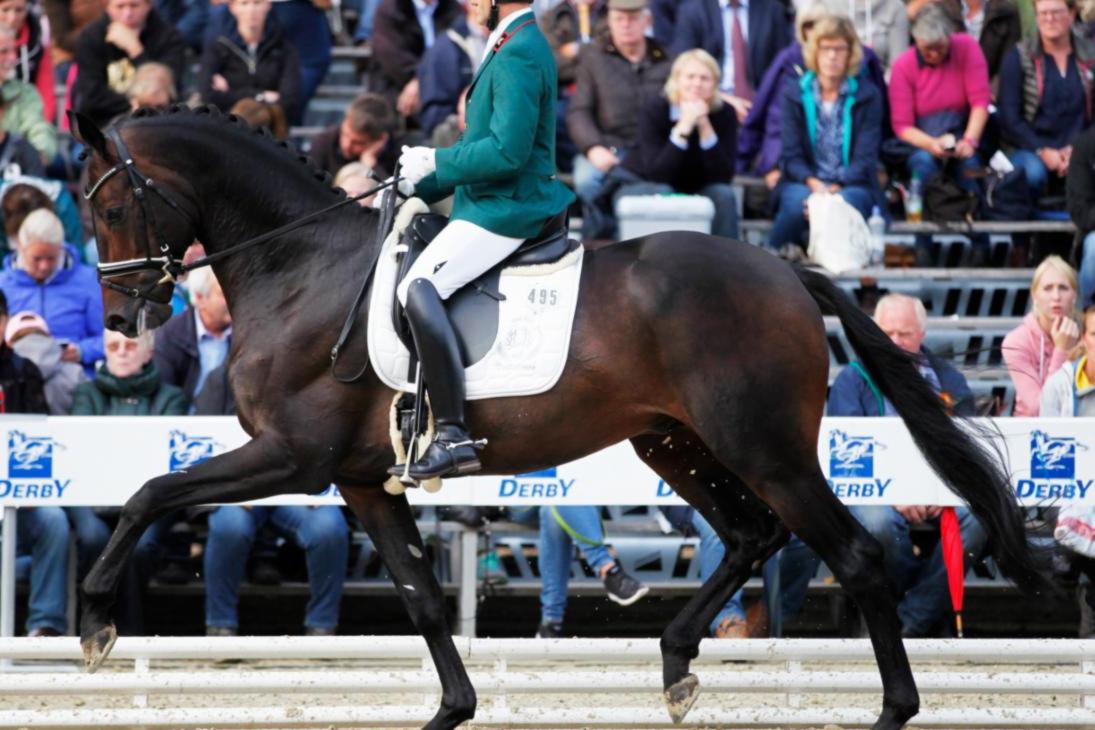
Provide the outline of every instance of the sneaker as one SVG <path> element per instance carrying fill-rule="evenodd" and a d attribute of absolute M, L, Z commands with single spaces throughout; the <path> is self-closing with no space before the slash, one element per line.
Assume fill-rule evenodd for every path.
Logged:
<path fill-rule="evenodd" d="M 62 633 L 48 626 L 42 626 L 31 630 L 27 635 L 28 637 L 35 638 L 58 637 L 62 636 Z"/>
<path fill-rule="evenodd" d="M 206 626 L 206 637 L 234 637 L 238 635 L 236 627 L 216 626 Z"/>
<path fill-rule="evenodd" d="M 648 592 L 649 588 L 626 573 L 617 563 L 604 575 L 603 582 L 609 599 L 622 606 L 629 606 L 636 602 Z"/>
<path fill-rule="evenodd" d="M 312 637 L 327 636 L 336 636 L 336 629 L 334 628 L 311 626 L 306 626 L 304 629 L 304 635 Z"/>
<path fill-rule="evenodd" d="M 490 550 L 479 557 L 477 568 L 477 579 L 486 583 L 492 586 L 501 586 L 508 584 L 508 576 L 505 571 L 498 554 L 496 550 Z"/>
<path fill-rule="evenodd" d="M 564 635 L 561 621 L 543 621 L 538 628 L 534 638 L 549 639 L 563 638 Z"/>

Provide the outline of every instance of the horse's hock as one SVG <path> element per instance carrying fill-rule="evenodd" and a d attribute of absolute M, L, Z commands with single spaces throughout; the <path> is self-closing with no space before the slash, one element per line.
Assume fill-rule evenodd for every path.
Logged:
<path fill-rule="evenodd" d="M 119 638 L 109 668 L 93 676 L 71 672 L 80 655 L 75 638 L 0 640 L 0 656 L 16 663 L 4 667 L 0 683 L 0 728 L 33 726 L 260 727 L 419 727 L 436 709 L 437 676 L 421 663 L 429 658 L 424 641 L 415 637 L 365 637 Z M 879 682 L 866 640 L 788 640 L 706 641 L 694 666 L 704 692 L 680 726 L 671 725 L 662 704 L 657 639 L 490 640 L 457 638 L 458 649 L 482 698 L 478 713 L 468 727 L 774 727 L 868 727 L 876 717 Z M 1095 641 L 923 640 L 906 642 L 924 700 L 917 727 L 1092 727 L 1095 717 Z"/>

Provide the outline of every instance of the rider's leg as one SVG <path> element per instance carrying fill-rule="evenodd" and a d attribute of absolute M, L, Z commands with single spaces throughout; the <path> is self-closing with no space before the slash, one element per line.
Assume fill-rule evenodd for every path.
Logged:
<path fill-rule="evenodd" d="M 417 462 L 411 465 L 409 475 L 416 480 L 470 473 L 479 469 L 480 463 L 464 418 L 464 366 L 458 341 L 443 303 L 445 299 L 501 261 L 520 246 L 522 239 L 500 236 L 469 222 L 457 220 L 447 225 L 421 255 L 398 287 L 398 296 L 405 306 L 435 418 L 437 437 Z M 402 474 L 403 466 L 396 466 L 391 473 Z"/>

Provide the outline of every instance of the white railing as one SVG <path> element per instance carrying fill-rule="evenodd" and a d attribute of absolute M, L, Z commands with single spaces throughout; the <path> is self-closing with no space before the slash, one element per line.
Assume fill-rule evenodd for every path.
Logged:
<path fill-rule="evenodd" d="M 436 710 L 439 686 L 424 641 L 416 637 L 243 637 L 239 638 L 120 638 L 105 669 L 95 676 L 65 672 L 0 674 L 0 728 L 101 726 L 196 727 L 304 727 L 327 726 L 387 727 L 423 724 Z M 455 643 L 481 699 L 474 725 L 496 727 L 672 727 L 662 705 L 657 639 L 494 640 L 457 638 Z M 904 642 L 916 671 L 924 709 L 914 722 L 918 727 L 1095 727 L 1095 640 L 913 640 Z M 704 693 L 684 724 L 688 726 L 867 726 L 875 721 L 880 685 L 868 640 L 707 640 L 694 664 Z M 80 661 L 76 638 L 0 640 L 0 660 Z M 278 668 L 209 669 L 207 662 L 224 659 L 277 660 Z M 82 696 L 82 707 L 51 707 L 53 695 L 60 706 Z M 129 696 L 133 707 L 119 707 L 118 698 Z M 309 660 L 335 660 L 327 669 Z"/>

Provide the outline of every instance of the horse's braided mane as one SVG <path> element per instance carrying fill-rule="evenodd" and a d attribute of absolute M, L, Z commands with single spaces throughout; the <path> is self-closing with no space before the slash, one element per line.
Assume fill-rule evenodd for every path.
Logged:
<path fill-rule="evenodd" d="M 172 105 L 164 109 L 142 107 L 129 113 L 122 121 L 137 120 L 159 117 L 176 116 L 192 116 L 198 118 L 206 118 L 243 133 L 249 133 L 269 142 L 272 149 L 283 156 L 305 166 L 313 178 L 339 197 L 346 197 L 345 190 L 333 185 L 333 178 L 330 173 L 315 166 L 307 156 L 300 153 L 289 141 L 276 139 L 267 127 L 254 127 L 242 118 L 232 114 L 226 114 L 213 105 L 205 105 L 193 108 L 181 103 Z"/>

